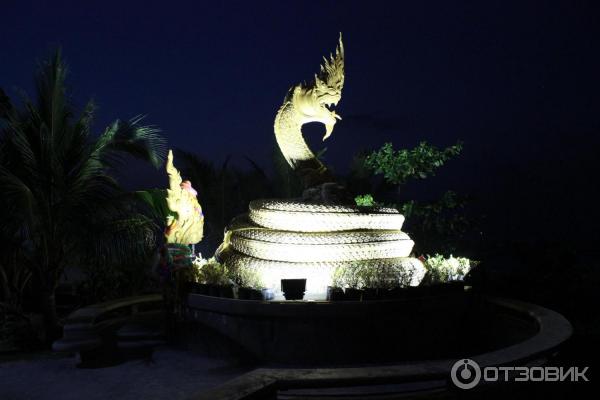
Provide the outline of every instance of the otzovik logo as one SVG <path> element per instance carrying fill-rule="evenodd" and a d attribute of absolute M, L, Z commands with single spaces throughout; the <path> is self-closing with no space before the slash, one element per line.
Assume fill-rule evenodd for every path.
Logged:
<path fill-rule="evenodd" d="M 478 364 L 474 361 L 470 359 L 463 359 L 456 362 L 453 366 L 451 370 L 451 378 L 454 385 L 461 389 L 470 389 L 476 386 L 479 382 L 481 378 L 481 370 Z"/>
<path fill-rule="evenodd" d="M 515 367 L 509 366 L 504 366 L 498 367 L 490 366 L 482 368 L 474 361 L 470 359 L 461 359 L 452 365 L 451 374 L 451 379 L 455 386 L 461 389 L 473 389 L 482 379 L 486 382 L 510 381 L 521 382 L 561 382 L 565 381 L 578 382 L 590 382 L 586 375 L 589 367 L 583 367 L 581 370 L 579 367 L 531 366 L 532 367 L 520 366 Z"/>

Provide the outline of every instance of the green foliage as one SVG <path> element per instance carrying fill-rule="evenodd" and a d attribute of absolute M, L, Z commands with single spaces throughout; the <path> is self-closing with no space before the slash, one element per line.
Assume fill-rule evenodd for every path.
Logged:
<path fill-rule="evenodd" d="M 418 202 L 413 200 L 395 201 L 391 206 L 399 209 L 406 219 L 405 227 L 415 242 L 415 251 L 422 253 L 442 251 L 447 253 L 457 251 L 457 245 L 466 232 L 470 229 L 472 222 L 467 219 L 464 211 L 466 203 L 466 199 L 449 190 L 444 193 L 438 200 L 427 202 Z M 402 193 L 397 189 L 412 179 L 423 179 L 435 175 L 436 170 L 444 165 L 448 161 L 461 153 L 463 147 L 460 141 L 453 145 L 440 150 L 426 142 L 421 142 L 416 148 L 395 150 L 391 143 L 387 143 L 378 150 L 372 152 L 362 157 L 362 167 L 376 174 L 384 175 L 384 187 L 380 187 L 379 191 L 384 192 L 389 191 L 390 184 L 396 187 L 395 193 Z M 354 168 L 360 172 L 362 168 Z"/>
<path fill-rule="evenodd" d="M 124 163 L 125 154 L 148 161 L 158 167 L 162 162 L 166 153 L 165 141 L 155 127 L 141 125 L 141 116 L 127 121 L 116 120 L 97 137 L 93 137 L 91 130 L 95 107 L 90 101 L 77 118 L 66 89 L 67 69 L 58 51 L 42 64 L 36 76 L 36 101 L 25 99 L 23 108 L 19 111 L 4 94 L 0 95 L 0 128 L 0 221 L 0 237 L 3 242 L 18 243 L 28 262 L 22 262 L 23 267 L 29 266 L 38 290 L 42 293 L 42 306 L 50 325 L 56 325 L 56 313 L 53 294 L 64 268 L 68 265 L 86 264 L 107 265 L 123 265 L 143 261 L 147 258 L 148 242 L 155 239 L 156 225 L 133 198 L 122 190 L 110 172 Z"/>
<path fill-rule="evenodd" d="M 403 149 L 395 151 L 391 143 L 384 144 L 381 149 L 373 152 L 366 157 L 364 163 L 369 168 L 376 174 L 383 174 L 386 181 L 392 184 L 399 185 L 406 183 L 410 179 L 424 179 L 430 176 L 434 175 L 436 169 L 444 165 L 444 163 L 458 155 L 462 150 L 462 143 L 459 142 L 442 150 L 440 150 L 426 142 L 421 142 L 418 146 L 413 149 Z"/>
<path fill-rule="evenodd" d="M 82 270 L 85 274 L 87 278 L 79 283 L 77 290 L 81 297 L 82 304 L 92 304 L 140 294 L 159 289 L 159 284 L 152 270 L 152 262 L 149 258 L 147 261 L 124 264 L 107 263 L 102 265 L 94 264 L 85 264 L 81 266 Z"/>
<path fill-rule="evenodd" d="M 150 190 L 138 191 L 135 192 L 136 197 L 148 206 L 154 218 L 162 223 L 167 220 L 168 216 L 176 217 L 176 213 L 173 212 L 168 208 L 167 199 L 168 194 L 166 189 L 148 189 Z"/>
<path fill-rule="evenodd" d="M 225 285 L 229 283 L 230 279 L 230 274 L 228 270 L 225 265 L 218 263 L 214 258 L 210 258 L 212 259 L 204 260 L 199 263 L 195 263 L 196 268 L 198 268 L 197 279 L 198 282 L 203 283 L 217 285 Z"/>
<path fill-rule="evenodd" d="M 20 310 L 6 304 L 0 303 L 0 354 L 6 351 L 25 350 L 25 351 L 38 350 L 42 347 L 42 342 L 43 330 L 37 328 L 32 322 L 31 318 Z"/>
<path fill-rule="evenodd" d="M 248 268 L 238 268 L 237 271 L 231 272 L 231 278 L 237 285 L 241 287 L 255 289 L 259 290 L 265 287 L 259 274 L 255 270 Z"/>
<path fill-rule="evenodd" d="M 23 293 L 29 284 L 32 276 L 32 265 L 27 253 L 24 248 L 25 244 L 16 240 L 18 238 L 5 236 L 3 242 L 4 249 L 0 253 L 0 308 L 16 310 L 17 313 L 22 310 Z"/>
<path fill-rule="evenodd" d="M 402 265 L 386 266 L 376 265 L 357 262 L 351 265 L 338 267 L 334 272 L 332 286 L 343 288 L 353 288 L 357 289 L 372 288 L 390 289 L 409 286 L 413 276 L 413 270 L 406 269 Z"/>
<path fill-rule="evenodd" d="M 420 253 L 430 253 L 438 251 L 449 253 L 457 251 L 456 244 L 470 228 L 472 224 L 465 216 L 464 211 L 467 200 L 452 191 L 447 191 L 436 201 L 427 203 L 411 200 L 398 207 L 407 220 L 406 225 L 415 241 L 415 249 Z"/>
<path fill-rule="evenodd" d="M 440 254 L 434 254 L 436 255 L 426 257 L 423 261 L 428 273 L 424 279 L 424 283 L 432 284 L 435 283 L 442 283 L 455 280 L 462 280 L 465 276 L 477 262 L 463 257 L 454 257 L 451 255 L 447 258 Z"/>
<path fill-rule="evenodd" d="M 374 197 L 370 194 L 365 194 L 363 195 L 359 195 L 354 198 L 356 205 L 360 207 L 372 207 L 376 205 L 376 203 L 373 198 Z"/>

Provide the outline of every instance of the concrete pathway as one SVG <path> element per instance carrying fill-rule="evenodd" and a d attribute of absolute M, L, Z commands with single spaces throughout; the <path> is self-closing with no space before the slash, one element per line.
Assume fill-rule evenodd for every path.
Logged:
<path fill-rule="evenodd" d="M 111 367 L 92 369 L 81 369 L 76 367 L 77 361 L 76 357 L 62 358 L 51 358 L 15 361 L 0 362 L 0 400 L 92 400 L 109 399 L 113 400 L 162 399 L 174 400 L 185 399 L 193 394 L 223 383 L 252 369 L 235 365 L 235 360 L 227 361 L 165 347 L 156 350 L 151 360 L 133 360 Z"/>

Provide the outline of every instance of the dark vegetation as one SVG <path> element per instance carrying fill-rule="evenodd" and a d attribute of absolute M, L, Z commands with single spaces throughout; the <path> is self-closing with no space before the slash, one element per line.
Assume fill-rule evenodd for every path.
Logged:
<path fill-rule="evenodd" d="M 20 108 L 0 90 L 0 238 L 3 249 L 0 253 L 0 341 L 19 337 L 17 345 L 24 349 L 49 341 L 59 333 L 59 318 L 74 307 L 156 289 L 157 283 L 151 272 L 156 249 L 161 243 L 161 223 L 146 206 L 121 188 L 110 173 L 122 166 L 123 154 L 135 156 L 160 167 L 165 153 L 165 142 L 156 128 L 142 125 L 140 117 L 127 121 L 116 121 L 97 137 L 91 133 L 94 104 L 89 103 L 77 114 L 65 89 L 66 68 L 58 52 L 41 65 L 36 78 L 36 100 L 24 99 Z M 435 174 L 436 170 L 460 155 L 462 143 L 439 149 L 425 142 L 415 148 L 395 150 L 390 143 L 375 151 L 357 155 L 350 174 L 338 177 L 352 192 L 360 206 L 380 204 L 396 207 L 406 216 L 405 229 L 416 242 L 415 255 L 440 253 L 471 257 L 481 262 L 468 278 L 479 291 L 535 302 L 561 312 L 575 325 L 576 335 L 567 356 L 574 360 L 591 360 L 591 353 L 581 350 L 597 344 L 600 326 L 594 304 L 600 304 L 600 280 L 595 253 L 581 253 L 572 243 L 560 240 L 549 242 L 482 241 L 478 234 L 479 216 L 469 212 L 469 197 L 447 188 L 439 188 L 438 198 L 427 202 L 405 197 L 406 182 L 425 179 Z M 232 218 L 247 211 L 249 201 L 263 197 L 295 197 L 301 194 L 301 186 L 274 143 L 272 171 L 266 171 L 249 158 L 245 169 L 232 168 L 228 159 L 218 166 L 195 154 L 179 151 L 175 154 L 176 165 L 198 190 L 205 217 L 205 238 L 198 248 L 207 258 L 222 241 L 224 229 Z M 60 285 L 61 277 L 69 267 L 78 267 L 85 275 L 80 285 L 65 292 Z M 71 295 L 71 308 L 56 310 L 57 287 L 61 296 Z M 35 315 L 43 315 L 46 336 L 34 333 Z"/>
<path fill-rule="evenodd" d="M 81 266 L 90 278 L 85 298 L 90 301 L 95 300 L 102 285 L 110 286 L 113 295 L 122 295 L 134 287 L 119 288 L 126 270 L 119 268 L 125 265 L 137 265 L 152 255 L 159 227 L 147 211 L 133 200 L 133 196 L 122 189 L 111 175 L 111 169 L 118 168 L 125 154 L 140 158 L 157 166 L 161 165 L 165 152 L 165 142 L 155 127 L 141 125 L 141 117 L 136 117 L 128 121 L 116 120 L 97 137 L 92 134 L 91 129 L 95 106 L 91 101 L 77 114 L 66 89 L 67 69 L 59 50 L 39 66 L 36 76 L 36 93 L 34 99 L 24 98 L 20 107 L 0 91 L 0 182 L 2 194 L 0 201 L 0 240 L 2 244 L 0 275 L 0 317 L 12 323 L 16 316 L 22 316 L 25 300 L 28 310 L 43 314 L 46 342 L 60 334 L 56 303 L 56 290 L 66 267 Z"/>

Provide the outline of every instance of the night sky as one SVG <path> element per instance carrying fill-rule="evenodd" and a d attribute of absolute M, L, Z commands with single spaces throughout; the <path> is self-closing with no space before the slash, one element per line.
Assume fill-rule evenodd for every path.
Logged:
<path fill-rule="evenodd" d="M 241 2 L 113 1 L 89 2 L 0 0 L 0 86 L 15 99 L 21 89 L 32 94 L 35 65 L 59 44 L 70 67 L 70 83 L 75 103 L 81 108 L 87 99 L 94 98 L 99 106 L 96 124 L 97 132 L 114 119 L 146 114 L 146 122 L 161 127 L 172 148 L 183 148 L 220 164 L 230 154 L 235 164 L 243 168 L 245 155 L 269 170 L 273 148 L 273 119 L 289 87 L 317 72 L 321 57 L 334 50 L 339 32 L 343 33 L 346 52 L 346 79 L 341 101 L 335 109 L 343 118 L 327 143 L 326 162 L 339 172 L 347 171 L 354 153 L 392 141 L 396 147 L 411 147 L 424 140 L 442 147 L 463 140 L 465 152 L 432 179 L 416 183 L 425 197 L 451 189 L 474 196 L 473 210 L 488 216 L 482 229 L 487 236 L 574 241 L 598 240 L 595 166 L 598 161 L 600 124 L 600 12 L 593 2 L 486 2 L 314 1 Z M 136 189 L 162 185 L 161 172 L 137 163 L 121 178 L 127 186 Z M 309 130 L 309 141 L 318 147 L 323 127 Z"/>

